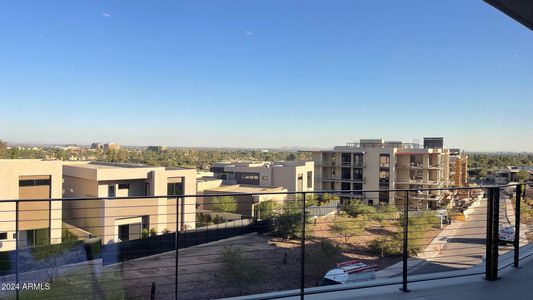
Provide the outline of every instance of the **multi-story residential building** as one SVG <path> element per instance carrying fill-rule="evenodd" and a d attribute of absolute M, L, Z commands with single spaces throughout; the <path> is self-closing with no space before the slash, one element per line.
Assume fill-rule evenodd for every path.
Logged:
<path fill-rule="evenodd" d="M 38 199 L 60 199 L 62 192 L 62 171 L 61 162 L 26 159 L 20 160 L 0 160 L 0 200 L 21 200 L 18 205 L 18 213 L 16 202 L 0 202 L 0 211 L 0 251 L 7 251 L 16 249 L 16 238 L 19 248 L 29 247 L 61 242 L 62 232 L 62 201 L 30 201 Z M 18 234 L 17 231 L 17 220 L 18 222 Z"/>
<path fill-rule="evenodd" d="M 511 182 L 519 182 L 517 175 L 519 171 L 524 170 L 529 173 L 530 177 L 528 181 L 533 181 L 533 171 L 529 168 L 525 167 L 511 166 L 507 166 L 509 167 L 499 169 L 493 174 L 487 175 L 487 181 L 492 182 L 499 185 L 507 184 Z"/>
<path fill-rule="evenodd" d="M 342 199 L 360 198 L 370 205 L 377 205 L 381 203 L 400 203 L 406 196 L 385 190 L 394 189 L 438 188 L 448 186 L 449 171 L 448 150 L 442 148 L 443 144 L 443 138 L 426 138 L 423 145 L 398 141 L 385 141 L 381 139 L 362 139 L 357 143 L 349 143 L 345 146 L 337 146 L 327 151 L 313 151 L 313 159 L 315 163 L 316 185 L 319 190 L 335 190 L 348 191 L 340 195 Z M 415 196 L 422 200 L 423 206 L 430 207 L 437 205 L 444 195 L 442 191 L 421 192 Z M 357 190 L 371 190 L 377 192 L 367 192 L 363 194 Z"/>
<path fill-rule="evenodd" d="M 450 155 L 449 159 L 450 165 L 449 164 L 450 176 L 450 184 L 457 187 L 463 187 L 468 185 L 468 156 L 460 151 L 460 149 L 450 149 L 449 151 Z"/>
<path fill-rule="evenodd" d="M 139 238 L 144 230 L 151 230 L 161 233 L 168 231 L 190 229 L 195 227 L 195 219 L 196 201 L 193 197 L 189 198 L 180 198 L 176 209 L 177 197 L 166 197 L 166 195 L 180 195 L 187 194 L 191 195 L 196 193 L 196 169 L 155 167 L 132 164 L 120 164 L 97 162 L 85 162 L 83 163 L 67 163 L 63 165 L 64 187 L 64 197 L 72 198 L 81 197 L 98 197 L 98 200 L 87 200 L 65 201 L 63 215 L 64 221 L 101 238 L 103 243 L 109 243 Z M 162 196 L 159 198 L 121 199 L 116 197 L 133 197 L 152 196 Z"/>
<path fill-rule="evenodd" d="M 102 150 L 103 148 L 103 144 L 98 142 L 93 142 L 91 145 L 91 149 L 98 150 Z"/>
<path fill-rule="evenodd" d="M 147 149 L 148 151 L 157 152 L 163 152 L 168 150 L 167 146 L 148 146 Z"/>
<path fill-rule="evenodd" d="M 119 145 L 115 143 L 107 143 L 103 145 L 103 149 L 106 151 L 114 150 L 118 150 L 120 149 L 120 145 Z"/>
<path fill-rule="evenodd" d="M 314 162 L 310 161 L 283 161 L 279 162 L 223 162 L 215 163 L 211 170 L 216 178 L 222 179 L 236 184 L 249 185 L 264 187 L 282 187 L 286 189 L 290 192 L 309 191 L 314 191 Z"/>

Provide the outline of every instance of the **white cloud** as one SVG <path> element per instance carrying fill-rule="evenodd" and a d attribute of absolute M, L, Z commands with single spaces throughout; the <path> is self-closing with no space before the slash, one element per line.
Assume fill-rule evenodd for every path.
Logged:
<path fill-rule="evenodd" d="M 253 34 L 250 30 L 246 30 L 245 29 L 244 34 L 248 36 L 252 36 Z"/>
<path fill-rule="evenodd" d="M 107 18 L 111 18 L 113 16 L 111 14 L 106 12 L 102 12 L 101 15 Z"/>

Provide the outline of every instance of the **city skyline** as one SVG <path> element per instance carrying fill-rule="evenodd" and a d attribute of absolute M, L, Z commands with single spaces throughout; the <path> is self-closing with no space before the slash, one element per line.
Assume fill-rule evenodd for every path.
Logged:
<path fill-rule="evenodd" d="M 229 1 L 133 3 L 127 6 L 105 1 L 75 4 L 69 1 L 49 3 L 31 2 L 32 9 L 18 1 L 7 1 L 0 13 L 0 32 L 4 46 L 0 50 L 0 100 L 0 138 L 15 143 L 64 144 L 69 143 L 86 144 L 111 141 L 124 145 L 161 145 L 188 147 L 274 148 L 287 147 L 331 147 L 361 138 L 380 138 L 409 142 L 427 136 L 444 136 L 447 146 L 472 151 L 533 151 L 533 140 L 524 139 L 524 132 L 531 132 L 533 125 L 528 120 L 533 110 L 533 73 L 533 42 L 527 29 L 480 1 L 455 1 L 398 3 L 394 1 L 342 1 L 326 4 L 320 1 L 271 1 L 267 2 Z"/>

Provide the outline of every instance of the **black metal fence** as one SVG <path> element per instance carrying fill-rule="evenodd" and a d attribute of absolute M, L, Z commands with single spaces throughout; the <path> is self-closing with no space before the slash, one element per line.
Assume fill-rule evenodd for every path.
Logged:
<path fill-rule="evenodd" d="M 403 291 L 408 291 L 410 282 L 479 274 L 488 280 L 495 280 L 501 267 L 499 256 L 513 256 L 512 265 L 519 267 L 520 248 L 532 238 L 527 225 L 533 225 L 533 203 L 524 202 L 526 184 L 502 186 L 451 188 L 389 189 L 389 200 L 373 207 L 356 196 L 382 192 L 384 190 L 284 192 L 259 194 L 183 195 L 174 196 L 59 199 L 5 200 L 1 204 L 14 203 L 16 210 L 2 210 L 13 213 L 13 219 L 2 219 L 2 225 L 14 227 L 16 234 L 2 242 L 2 246 L 16 249 L 0 252 L 0 281 L 13 289 L 0 291 L 0 298 L 39 298 L 90 297 L 94 295 L 105 298 L 208 299 L 257 294 L 257 299 L 264 299 L 307 295 L 337 290 L 347 290 L 394 284 L 400 285 Z M 46 211 L 49 225 L 53 224 L 56 208 L 51 203 L 86 201 L 83 206 L 63 205 L 60 218 L 68 217 L 81 231 L 91 233 L 91 238 L 82 241 L 72 232 L 50 226 L 47 235 L 42 232 L 29 233 L 29 221 L 40 221 L 41 208 L 32 210 L 34 220 L 22 219 L 20 205 L 22 201 L 50 203 Z M 111 202 L 113 209 L 102 214 L 101 202 Z M 28 284 L 40 284 L 40 288 L 27 288 Z M 92 209 L 97 207 L 101 213 L 96 215 Z M 34 240 L 41 234 L 45 241 Z M 61 239 L 57 239 L 57 231 L 62 232 Z"/>

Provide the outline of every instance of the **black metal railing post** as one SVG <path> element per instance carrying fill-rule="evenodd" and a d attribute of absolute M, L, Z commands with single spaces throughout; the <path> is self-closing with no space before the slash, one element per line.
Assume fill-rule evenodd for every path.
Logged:
<path fill-rule="evenodd" d="M 175 243 L 175 299 L 177 300 L 178 298 L 178 254 L 179 244 L 178 246 L 179 240 L 179 224 L 180 222 L 178 221 L 179 213 L 180 197 L 176 197 L 176 222 Z M 180 198 L 183 199 L 185 198 Z"/>
<path fill-rule="evenodd" d="M 519 253 L 520 241 L 520 233 L 521 211 L 521 202 L 524 196 L 525 192 L 525 184 L 520 184 L 516 186 L 515 205 L 515 225 L 514 248 L 514 262 L 513 266 L 516 268 L 519 268 L 519 259 L 520 251 Z"/>
<path fill-rule="evenodd" d="M 19 298 L 19 247 L 19 202 L 18 200 L 15 202 L 16 206 L 16 216 L 15 220 L 16 224 L 15 233 L 16 256 L 16 291 L 15 289 L 16 295 L 16 299 L 18 300 Z"/>
<path fill-rule="evenodd" d="M 302 194 L 302 217 L 301 219 L 302 223 L 301 244 L 301 266 L 300 291 L 300 299 L 302 300 L 304 299 L 305 279 L 305 250 L 306 220 L 306 194 L 304 191 Z"/>
<path fill-rule="evenodd" d="M 48 205 L 48 229 L 49 227 L 48 234 L 49 232 L 48 240 L 49 244 L 52 244 L 52 200 L 49 200 Z"/>
<path fill-rule="evenodd" d="M 408 280 L 407 276 L 408 260 L 408 239 L 409 205 L 409 191 L 406 191 L 406 197 L 404 207 L 404 211 L 403 246 L 403 257 L 402 259 L 403 263 L 402 270 L 402 286 L 401 290 L 404 292 L 409 292 L 407 285 Z"/>
<path fill-rule="evenodd" d="M 485 279 L 491 281 L 498 280 L 498 255 L 499 233 L 499 219 L 500 187 L 491 187 L 488 189 L 487 206 L 487 223 L 486 246 L 486 264 Z"/>

